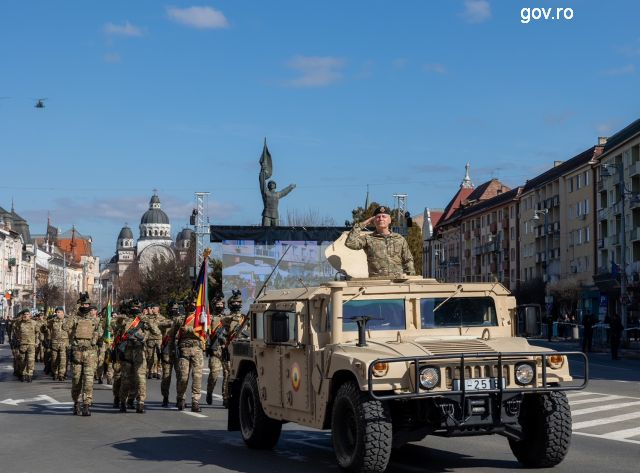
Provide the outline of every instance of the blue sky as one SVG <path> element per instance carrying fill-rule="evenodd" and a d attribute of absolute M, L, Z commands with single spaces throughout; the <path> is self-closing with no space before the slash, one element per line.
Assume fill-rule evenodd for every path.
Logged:
<path fill-rule="evenodd" d="M 118 231 L 126 221 L 138 236 L 137 224 L 156 188 L 176 234 L 187 223 L 196 191 L 210 191 L 208 214 L 213 224 L 251 225 L 260 223 L 262 206 L 257 180 L 263 139 L 267 137 L 279 189 L 293 182 L 298 187 L 281 202 L 281 213 L 313 211 L 341 225 L 364 200 L 368 184 L 372 199 L 392 205 L 394 193 L 406 193 L 412 214 L 446 205 L 463 178 L 465 162 L 471 162 L 471 178 L 477 185 L 495 176 L 512 187 L 595 144 L 598 136 L 611 134 L 639 117 L 638 72 L 640 61 L 639 2 L 630 0 L 592 1 L 447 0 L 437 1 L 369 1 L 113 0 L 107 2 L 0 0 L 0 154 L 4 168 L 0 182 L 0 205 L 9 209 L 13 198 L 16 211 L 29 220 L 32 233 L 44 233 L 48 212 L 54 224 L 67 230 L 74 223 L 81 233 L 93 236 L 95 253 L 106 259 L 113 254 Z M 521 8 L 567 7 L 573 10 L 573 19 L 521 22 Z M 45 109 L 33 108 L 38 97 L 47 97 Z"/>

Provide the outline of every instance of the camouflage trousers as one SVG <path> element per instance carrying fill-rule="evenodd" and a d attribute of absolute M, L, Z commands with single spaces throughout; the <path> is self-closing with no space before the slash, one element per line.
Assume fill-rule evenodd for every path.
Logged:
<path fill-rule="evenodd" d="M 223 384 L 222 395 L 224 402 L 228 401 L 229 397 L 229 382 L 231 366 L 229 361 L 222 361 L 223 380 Z"/>
<path fill-rule="evenodd" d="M 17 352 L 17 362 L 18 374 L 24 376 L 32 376 L 33 374 L 35 362 L 35 345 L 31 344 L 21 344 Z"/>
<path fill-rule="evenodd" d="M 81 393 L 82 395 L 84 404 L 88 405 L 92 405 L 93 392 L 94 374 L 96 363 L 96 352 L 95 347 L 87 347 L 86 349 L 76 348 L 72 348 L 72 387 L 71 392 L 73 401 L 78 403 Z"/>
<path fill-rule="evenodd" d="M 113 367 L 111 361 L 111 348 L 105 342 L 97 353 L 97 359 L 96 376 L 97 380 L 101 380 L 106 374 L 107 380 L 112 380 L 113 376 Z"/>
<path fill-rule="evenodd" d="M 142 347 L 136 348 L 127 347 L 124 354 L 124 360 L 121 361 L 121 375 L 119 395 L 120 402 L 135 399 L 140 402 L 144 402 L 147 394 L 147 388 L 146 371 L 147 365 L 144 351 Z"/>
<path fill-rule="evenodd" d="M 192 377 L 192 402 L 199 402 L 201 394 L 202 373 L 203 365 L 203 351 L 199 344 L 194 346 L 186 346 L 179 349 L 179 353 L 177 375 L 177 400 L 184 399 L 187 388 L 190 372 Z"/>
<path fill-rule="evenodd" d="M 66 344 L 58 344 L 54 343 L 52 346 L 50 356 L 51 354 L 51 374 L 53 378 L 65 377 L 67 373 L 67 348 Z"/>
<path fill-rule="evenodd" d="M 162 369 L 161 392 L 162 396 L 168 398 L 171 382 L 172 376 L 172 372 L 175 367 L 176 373 L 176 379 L 177 377 L 177 367 L 174 361 L 174 356 L 163 355 L 161 364 Z"/>
<path fill-rule="evenodd" d="M 148 340 L 145 347 L 145 351 L 147 363 L 147 375 L 155 375 L 159 374 L 160 366 L 160 361 L 159 352 L 161 340 Z"/>
<path fill-rule="evenodd" d="M 207 394 L 212 394 L 215 388 L 216 383 L 219 376 L 222 372 L 223 368 L 222 369 L 223 363 L 221 359 L 221 354 L 218 356 L 214 355 L 209 357 L 208 366 L 210 371 L 209 372 L 207 384 Z"/>

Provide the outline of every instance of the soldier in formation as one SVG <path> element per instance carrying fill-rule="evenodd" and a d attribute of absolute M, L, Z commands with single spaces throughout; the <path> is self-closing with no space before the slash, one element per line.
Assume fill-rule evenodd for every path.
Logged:
<path fill-rule="evenodd" d="M 161 379 L 161 357 L 162 331 L 171 326 L 171 322 L 160 313 L 160 304 L 154 303 L 148 304 L 148 314 L 143 316 L 143 320 L 149 325 L 157 326 L 161 331 L 157 333 L 150 333 L 146 341 L 145 351 L 147 363 L 147 378 L 150 379 L 152 378 Z"/>
<path fill-rule="evenodd" d="M 36 321 L 32 320 L 32 314 L 27 308 L 18 313 L 18 321 L 14 323 L 12 330 L 13 345 L 15 360 L 15 366 L 19 379 L 24 382 L 31 382 L 32 380 L 35 363 L 35 353 L 37 342 L 39 335 L 39 325 Z"/>
<path fill-rule="evenodd" d="M 180 306 L 175 302 L 170 302 L 168 306 L 168 314 L 170 325 L 166 326 L 163 331 L 163 336 L 161 344 L 161 361 L 162 369 L 161 392 L 163 398 L 162 407 L 168 407 L 169 403 L 169 393 L 172 375 L 172 371 L 176 368 L 176 379 L 177 377 L 177 366 L 175 362 L 176 345 L 175 344 L 175 326 L 174 319 L 180 315 Z"/>
<path fill-rule="evenodd" d="M 56 307 L 54 314 L 47 322 L 47 338 L 50 349 L 49 361 L 50 365 L 50 374 L 54 380 L 62 381 L 66 379 L 67 375 L 67 352 L 69 348 L 69 342 L 72 325 L 72 321 L 65 315 L 63 307 Z"/>
<path fill-rule="evenodd" d="M 184 305 L 185 315 L 176 318 L 174 325 L 174 331 L 176 335 L 177 377 L 177 400 L 176 405 L 179 410 L 184 410 L 186 406 L 185 396 L 190 374 L 192 379 L 191 402 L 191 412 L 201 412 L 199 404 L 201 393 L 204 341 L 200 334 L 196 332 L 195 327 L 196 322 L 195 315 L 196 306 L 194 298 L 191 297 L 186 300 Z"/>
<path fill-rule="evenodd" d="M 80 305 L 72 322 L 70 339 L 71 343 L 70 349 L 72 370 L 72 386 L 71 393 L 74 404 L 73 411 L 74 415 L 90 416 L 93 394 L 94 375 L 96 367 L 96 349 L 100 333 L 100 325 L 96 307 L 91 305 L 87 297 L 79 301 Z M 82 404 L 79 402 L 82 397 Z"/>
<path fill-rule="evenodd" d="M 223 405 L 227 407 L 229 396 L 230 355 L 228 350 L 231 342 L 237 338 L 247 338 L 249 333 L 248 320 L 242 315 L 242 299 L 240 290 L 233 290 L 231 295 L 227 301 L 230 313 L 222 317 L 222 325 L 227 336 L 223 349 L 223 359 L 222 363 L 223 377 Z"/>
<path fill-rule="evenodd" d="M 207 341 L 207 348 L 206 352 L 209 357 L 208 365 L 210 370 L 208 375 L 206 400 L 207 404 L 212 405 L 213 393 L 218 378 L 222 371 L 223 357 L 223 347 L 226 341 L 226 332 L 222 323 L 225 307 L 224 296 L 220 294 L 214 298 L 214 304 L 212 310 L 211 327 L 211 331 Z"/>

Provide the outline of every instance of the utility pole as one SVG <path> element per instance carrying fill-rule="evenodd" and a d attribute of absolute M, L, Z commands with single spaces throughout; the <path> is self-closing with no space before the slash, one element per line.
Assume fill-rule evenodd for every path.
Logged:
<path fill-rule="evenodd" d="M 197 277 L 197 274 L 204 258 L 203 253 L 205 247 L 208 247 L 208 237 L 210 233 L 208 218 L 205 218 L 205 214 L 207 206 L 209 192 L 196 192 L 196 207 L 194 210 L 195 222 L 193 222 L 195 229 L 196 246 L 195 251 L 195 264 L 194 277 Z"/>

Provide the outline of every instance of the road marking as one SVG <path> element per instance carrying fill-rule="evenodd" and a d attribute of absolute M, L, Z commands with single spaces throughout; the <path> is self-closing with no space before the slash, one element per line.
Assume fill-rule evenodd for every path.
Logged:
<path fill-rule="evenodd" d="M 182 411 L 183 414 L 189 415 L 194 417 L 203 418 L 207 418 L 208 416 L 199 413 L 187 411 Z"/>
<path fill-rule="evenodd" d="M 602 437 L 613 440 L 620 440 L 625 439 L 627 440 L 635 436 L 640 435 L 640 427 L 635 427 L 635 428 L 620 430 L 605 434 L 602 435 Z M 640 441 L 637 442 L 640 443 Z"/>
<path fill-rule="evenodd" d="M 576 410 L 571 412 L 572 416 L 588 414 L 592 413 L 605 411 L 638 405 L 640 405 L 640 401 L 635 401 L 633 402 L 622 403 L 616 404 L 611 404 L 607 405 L 588 408 Z"/>
<path fill-rule="evenodd" d="M 609 438 L 605 435 L 592 434 L 583 432 L 575 432 L 572 434 L 578 435 L 604 439 L 612 440 L 640 445 L 640 441 L 638 440 L 634 440 L 627 438 L 619 438 L 615 439 Z"/>
<path fill-rule="evenodd" d="M 597 398 L 584 399 L 575 401 L 571 400 L 570 403 L 571 406 L 590 403 L 599 402 L 606 402 L 619 399 L 624 398 L 624 396 L 614 395 L 607 395 L 609 396 L 595 397 Z"/>
<path fill-rule="evenodd" d="M 568 393 L 567 392 L 567 396 L 571 398 L 579 396 L 592 395 L 608 396 L 611 394 L 607 393 L 603 393 L 588 391 L 572 391 Z M 636 399 L 640 400 L 640 397 L 628 396 L 623 396 L 623 397 L 631 399 Z"/>
<path fill-rule="evenodd" d="M 633 413 L 626 414 L 610 417 L 575 423 L 573 423 L 572 428 L 576 430 L 597 426 L 618 422 L 621 422 L 637 418 L 640 418 L 640 412 L 631 412 Z"/>
<path fill-rule="evenodd" d="M 59 403 L 56 400 L 46 395 L 40 395 L 33 398 L 17 399 L 11 399 L 11 398 L 0 401 L 0 403 L 5 404 L 17 406 L 19 404 L 46 400 L 50 403 Z"/>

